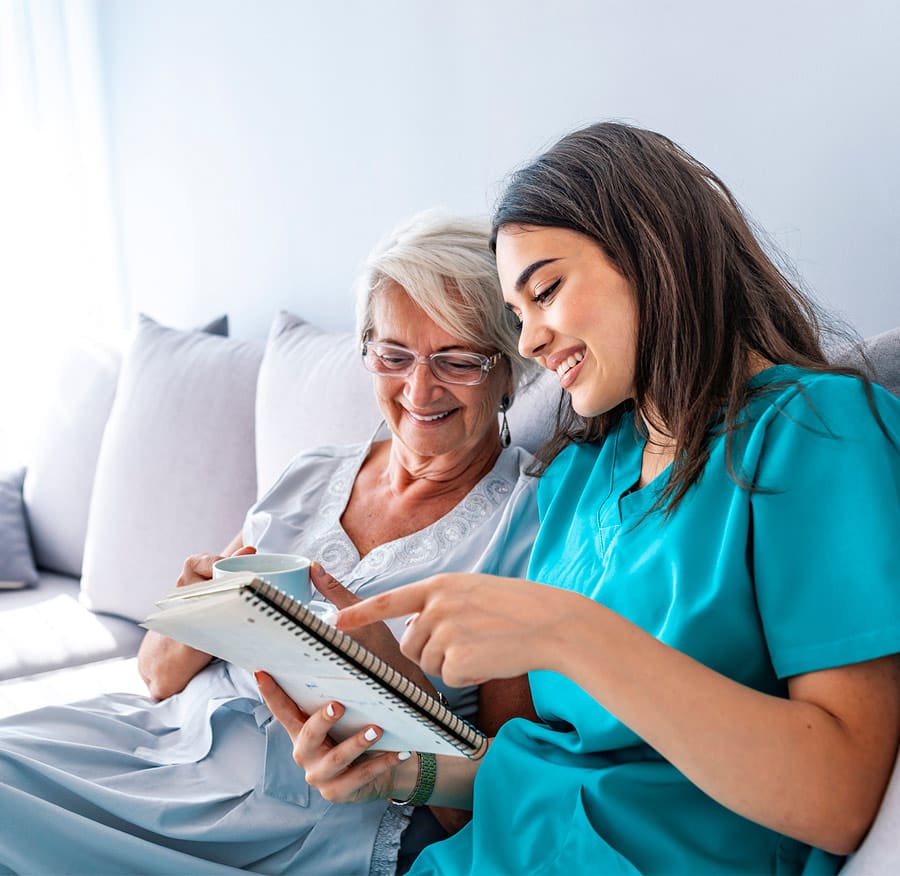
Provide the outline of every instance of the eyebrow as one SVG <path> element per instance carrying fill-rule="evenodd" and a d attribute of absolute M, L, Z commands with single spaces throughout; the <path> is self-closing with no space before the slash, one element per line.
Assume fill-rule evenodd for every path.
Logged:
<path fill-rule="evenodd" d="M 516 291 L 521 292 L 534 273 L 542 267 L 548 264 L 558 261 L 558 258 L 550 258 L 537 261 L 527 266 L 520 274 L 516 281 L 515 286 Z"/>
<path fill-rule="evenodd" d="M 432 353 L 449 352 L 475 352 L 470 348 L 460 344 L 445 345 L 437 349 L 432 351 Z M 373 340 L 372 343 L 383 344 L 398 347 L 413 353 L 417 352 L 399 341 L 390 339 L 381 339 L 379 340 Z"/>

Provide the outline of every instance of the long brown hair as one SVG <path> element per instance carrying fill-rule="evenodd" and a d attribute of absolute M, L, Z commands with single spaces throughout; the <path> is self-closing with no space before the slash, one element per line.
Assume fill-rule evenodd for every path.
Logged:
<path fill-rule="evenodd" d="M 790 364 L 814 371 L 833 371 L 865 377 L 858 370 L 829 366 L 821 341 L 824 328 L 840 334 L 837 324 L 827 324 L 814 302 L 768 257 L 737 201 L 717 175 L 664 135 L 619 123 L 604 122 L 573 132 L 510 178 L 494 212 L 492 246 L 500 229 L 511 224 L 566 228 L 594 239 L 636 291 L 638 311 L 638 336 L 634 403 L 644 412 L 649 400 L 661 421 L 652 423 L 675 440 L 674 470 L 658 504 L 672 510 L 704 469 L 711 435 L 725 428 L 729 473 L 749 489 L 755 489 L 732 465 L 734 431 L 750 395 L 751 353 L 776 364 Z M 583 418 L 574 412 L 566 394 L 560 401 L 556 430 L 537 455 L 543 468 L 567 443 L 602 440 L 621 417 L 625 404 L 597 417 Z"/>

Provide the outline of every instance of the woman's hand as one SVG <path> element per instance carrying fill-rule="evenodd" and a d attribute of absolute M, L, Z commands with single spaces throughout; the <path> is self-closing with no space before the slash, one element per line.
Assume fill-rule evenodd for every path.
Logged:
<path fill-rule="evenodd" d="M 161 700 L 181 691 L 193 677 L 211 662 L 213 656 L 154 631 L 148 631 L 141 643 L 138 654 L 138 670 L 152 697 Z M 237 536 L 220 556 L 204 554 L 192 556 L 185 560 L 181 574 L 175 585 L 181 587 L 212 578 L 214 563 L 225 556 L 233 556 L 256 553 L 255 547 L 242 545 L 241 537 Z"/>
<path fill-rule="evenodd" d="M 344 803 L 363 802 L 395 796 L 406 797 L 413 789 L 417 776 L 417 764 L 408 752 L 383 752 L 367 754 L 372 744 L 383 735 L 379 729 L 372 726 L 339 743 L 335 743 L 328 735 L 345 712 L 339 703 L 330 703 L 310 716 L 303 712 L 268 674 L 262 671 L 255 673 L 261 695 L 274 716 L 287 731 L 292 741 L 294 761 L 304 769 L 307 783 L 318 790 L 327 801 Z"/>
<path fill-rule="evenodd" d="M 256 553 L 256 548 L 252 546 L 243 546 L 231 552 L 227 552 L 222 555 L 199 554 L 188 557 L 184 562 L 182 572 L 176 583 L 176 587 L 186 586 L 206 580 L 210 580 L 213 576 L 213 564 L 227 556 L 242 556 Z"/>
<path fill-rule="evenodd" d="M 438 575 L 371 598 L 339 612 L 337 626 L 356 635 L 356 626 L 387 618 L 415 614 L 399 644 L 402 653 L 430 673 L 441 676 L 450 687 L 480 684 L 491 678 L 512 678 L 536 669 L 552 668 L 552 655 L 566 647 L 566 628 L 584 598 L 566 591 L 522 580 L 470 573 Z"/>
<path fill-rule="evenodd" d="M 419 666 L 402 653 L 396 638 L 387 625 L 379 622 L 360 626 L 353 631 L 353 638 L 375 654 L 429 692 L 434 693 L 434 687 L 421 670 Z M 317 590 L 339 609 L 348 608 L 363 601 L 323 570 L 320 564 L 313 562 L 310 567 L 311 580 Z"/>

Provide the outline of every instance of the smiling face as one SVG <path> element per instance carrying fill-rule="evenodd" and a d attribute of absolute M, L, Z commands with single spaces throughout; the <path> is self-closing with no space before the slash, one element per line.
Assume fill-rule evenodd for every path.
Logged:
<path fill-rule="evenodd" d="M 440 467 L 450 470 L 461 466 L 476 465 L 500 451 L 497 415 L 502 394 L 510 392 L 509 368 L 502 362 L 491 369 L 483 383 L 471 386 L 444 383 L 435 378 L 427 364 L 419 362 L 408 376 L 402 377 L 377 376 L 373 378 L 377 401 L 387 424 L 393 434 L 395 451 L 401 455 L 407 468 L 413 470 L 429 459 L 440 458 Z M 444 331 L 419 308 L 398 284 L 390 284 L 372 300 L 373 327 L 368 340 L 400 345 L 423 357 L 444 350 L 466 350 L 492 355 L 496 350 L 475 349 Z"/>
<path fill-rule="evenodd" d="M 498 272 L 506 305 L 522 323 L 519 351 L 557 374 L 561 387 L 570 393 L 573 410 L 587 418 L 609 411 L 634 395 L 638 319 L 637 300 L 632 286 L 615 267 L 598 244 L 585 235 L 563 228 L 511 225 L 500 228 L 496 248 Z"/>

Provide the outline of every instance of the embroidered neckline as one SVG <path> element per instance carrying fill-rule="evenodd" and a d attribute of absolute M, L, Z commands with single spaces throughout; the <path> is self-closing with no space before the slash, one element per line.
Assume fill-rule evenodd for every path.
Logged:
<path fill-rule="evenodd" d="M 421 562 L 429 556 L 465 538 L 482 523 L 506 500 L 514 485 L 501 470 L 502 453 L 492 469 L 451 510 L 425 528 L 377 546 L 362 557 L 341 524 L 340 519 L 347 506 L 357 476 L 374 443 L 377 431 L 368 442 L 360 445 L 357 453 L 347 457 L 339 464 L 330 480 L 317 517 L 320 524 L 311 535 L 317 545 L 317 553 L 323 566 L 352 591 L 388 568 L 397 569 Z"/>

